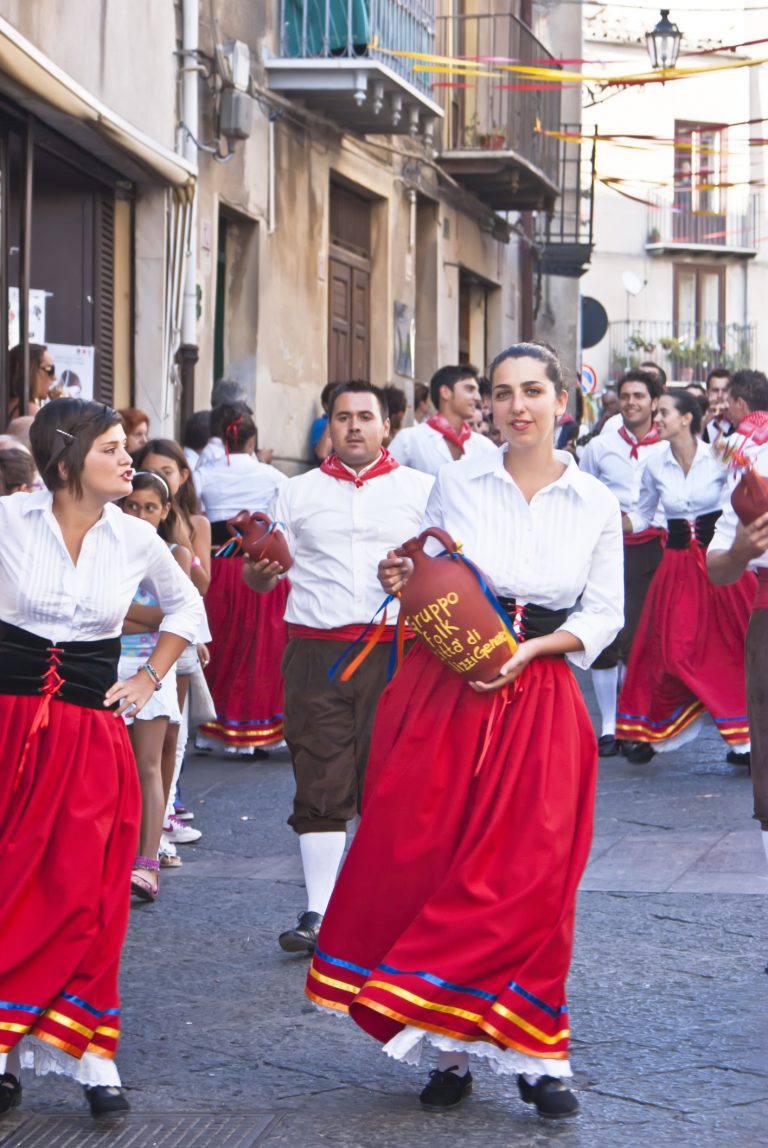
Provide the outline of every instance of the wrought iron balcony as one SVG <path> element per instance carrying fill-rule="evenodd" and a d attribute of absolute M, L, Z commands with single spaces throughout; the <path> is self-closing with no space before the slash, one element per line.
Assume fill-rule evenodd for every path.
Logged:
<path fill-rule="evenodd" d="M 553 211 L 537 214 L 535 236 L 540 251 L 539 262 L 544 274 L 578 279 L 588 268 L 593 250 L 595 145 L 594 140 L 583 156 L 582 147 L 581 124 L 563 124 L 560 152 L 559 199 Z"/>
<path fill-rule="evenodd" d="M 755 325 L 743 325 L 738 323 L 647 321 L 630 320 L 614 321 L 609 326 L 611 373 L 615 376 L 650 359 L 660 364 L 665 370 L 670 381 L 704 381 L 709 371 L 716 367 L 723 367 L 732 370 L 751 366 L 754 360 L 756 332 Z"/>
<path fill-rule="evenodd" d="M 556 67 L 551 54 L 514 15 L 490 13 L 441 17 L 437 20 L 438 54 L 473 62 L 487 62 L 480 70 L 491 75 L 468 76 L 451 73 L 434 81 L 433 90 L 445 112 L 440 149 L 440 164 L 454 179 L 496 211 L 552 209 L 559 190 L 559 142 L 554 134 L 560 130 L 560 84 L 533 82 L 494 65 L 494 61 Z"/>
<path fill-rule="evenodd" d="M 428 75 L 415 69 L 417 62 L 412 56 L 391 53 L 433 54 L 435 35 L 435 0 L 280 0 L 280 57 L 269 56 L 264 60 L 270 87 L 339 123 L 346 130 L 360 135 L 389 133 L 433 136 L 435 122 L 443 113 L 431 97 Z"/>
<path fill-rule="evenodd" d="M 715 255 L 751 258 L 757 254 L 759 207 L 759 196 L 753 192 L 742 209 L 725 210 L 724 193 L 718 189 L 709 190 L 693 190 L 689 187 L 679 187 L 665 197 L 658 194 L 651 196 L 654 205 L 648 208 L 648 229 L 646 239 L 646 251 L 651 254 L 661 254 L 684 251 L 688 254 L 700 253 L 710 258 Z"/>

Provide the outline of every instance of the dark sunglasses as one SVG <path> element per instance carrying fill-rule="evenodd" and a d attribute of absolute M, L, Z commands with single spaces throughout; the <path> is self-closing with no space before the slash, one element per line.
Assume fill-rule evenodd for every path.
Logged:
<path fill-rule="evenodd" d="M 56 373 L 56 369 L 54 364 L 50 364 L 49 366 L 40 366 L 39 369 L 50 376 L 52 379 Z"/>

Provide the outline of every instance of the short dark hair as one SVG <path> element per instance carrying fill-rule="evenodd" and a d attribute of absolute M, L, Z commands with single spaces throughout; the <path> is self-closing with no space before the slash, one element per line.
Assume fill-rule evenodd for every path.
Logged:
<path fill-rule="evenodd" d="M 727 368 L 721 367 L 716 367 L 709 371 L 706 380 L 706 386 L 708 390 L 712 379 L 725 379 L 726 381 L 730 381 L 731 373 Z"/>
<path fill-rule="evenodd" d="M 418 407 L 425 401 L 430 399 L 430 391 L 428 386 L 423 383 L 415 383 L 414 388 L 414 408 Z"/>
<path fill-rule="evenodd" d="M 327 411 L 329 407 L 330 399 L 335 389 L 342 384 L 338 382 L 334 381 L 326 383 L 322 389 L 320 396 L 320 401 L 323 411 Z"/>
<path fill-rule="evenodd" d="M 666 387 L 668 381 L 666 371 L 658 364 L 653 361 L 649 360 L 639 364 L 640 368 L 654 372 L 655 372 L 659 383 L 661 384 L 662 390 Z"/>
<path fill-rule="evenodd" d="M 223 439 L 225 426 L 232 421 L 237 414 L 243 414 L 252 415 L 252 410 L 245 402 L 237 401 L 236 402 L 219 404 L 212 409 L 210 415 L 210 430 L 211 436 Z"/>
<path fill-rule="evenodd" d="M 52 491 L 67 488 L 79 499 L 83 496 L 81 477 L 86 458 L 95 440 L 114 426 L 122 426 L 122 419 L 117 411 L 103 404 L 81 399 L 60 398 L 45 405 L 36 415 L 30 429 L 30 443 L 36 466 L 46 487 Z M 62 476 L 59 469 L 60 462 L 65 467 L 66 477 Z"/>
<path fill-rule="evenodd" d="M 675 388 L 667 391 L 666 395 L 672 400 L 678 412 L 682 415 L 689 414 L 691 418 L 690 429 L 692 435 L 696 437 L 701 429 L 702 417 L 702 408 L 700 398 L 687 389 Z"/>
<path fill-rule="evenodd" d="M 492 394 L 492 389 L 489 377 L 483 375 L 478 377 L 477 381 L 481 398 L 490 399 Z"/>
<path fill-rule="evenodd" d="M 737 371 L 732 375 L 728 386 L 730 397 L 744 399 L 750 411 L 763 410 L 768 410 L 768 379 L 762 371 L 749 369 L 742 369 Z"/>
<path fill-rule="evenodd" d="M 173 540 L 177 519 L 177 513 L 169 486 L 164 476 L 158 472 L 151 470 L 137 470 L 132 480 L 133 491 L 152 489 L 162 501 L 163 506 L 170 504 L 169 512 L 165 519 L 159 523 L 157 534 L 168 544 Z"/>
<path fill-rule="evenodd" d="M 332 416 L 336 401 L 342 394 L 373 394 L 377 400 L 381 413 L 382 420 L 389 419 L 389 408 L 387 398 L 382 389 L 362 380 L 352 380 L 336 386 L 330 398 L 328 412 L 329 420 Z"/>
<path fill-rule="evenodd" d="M 9 447 L 0 449 L 0 474 L 4 483 L 4 490 L 11 493 L 26 485 L 31 485 L 35 477 L 35 466 L 32 458 L 26 449 Z"/>
<path fill-rule="evenodd" d="M 640 368 L 631 368 L 622 374 L 616 385 L 617 392 L 620 396 L 623 385 L 629 382 L 638 382 L 645 385 L 652 400 L 660 398 L 664 391 L 664 386 L 650 372 Z"/>
<path fill-rule="evenodd" d="M 457 383 L 465 379 L 477 379 L 479 372 L 472 364 L 466 364 L 453 366 L 449 365 L 439 368 L 432 376 L 429 386 L 431 400 L 435 409 L 439 411 L 441 387 L 446 386 L 453 391 Z"/>
<path fill-rule="evenodd" d="M 489 378 L 492 385 L 495 372 L 504 361 L 511 359 L 531 358 L 543 364 L 547 378 L 553 383 L 557 395 L 561 394 L 565 389 L 562 366 L 558 357 L 554 350 L 539 343 L 524 342 L 511 345 L 496 356 L 489 369 Z"/>
<path fill-rule="evenodd" d="M 210 410 L 203 410 L 192 413 L 187 420 L 183 431 L 182 446 L 198 452 L 204 448 L 210 437 Z"/>

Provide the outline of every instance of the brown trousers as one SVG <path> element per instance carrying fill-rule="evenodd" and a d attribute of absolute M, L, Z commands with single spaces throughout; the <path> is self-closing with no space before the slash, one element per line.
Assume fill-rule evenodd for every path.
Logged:
<path fill-rule="evenodd" d="M 286 647 L 282 664 L 284 680 L 284 733 L 292 756 L 296 789 L 293 812 L 288 822 L 298 834 L 313 832 L 344 831 L 347 822 L 359 812 L 374 718 L 379 698 L 387 683 L 387 665 L 391 645 L 383 643 L 375 647 L 347 683 L 328 679 L 328 670 L 348 645 L 344 642 L 295 637 Z"/>
<path fill-rule="evenodd" d="M 760 822 L 762 829 L 768 831 L 768 609 L 755 609 L 751 616 L 746 637 L 746 692 L 751 744 L 751 774 L 754 798 L 754 818 Z"/>
<path fill-rule="evenodd" d="M 615 639 L 597 658 L 593 664 L 592 669 L 613 669 L 620 661 L 627 662 L 649 588 L 663 555 L 661 539 L 656 538 L 639 545 L 624 545 L 624 625 Z"/>

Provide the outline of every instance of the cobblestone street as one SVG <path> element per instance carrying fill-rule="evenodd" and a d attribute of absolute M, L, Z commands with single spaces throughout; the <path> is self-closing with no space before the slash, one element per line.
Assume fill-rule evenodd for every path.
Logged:
<path fill-rule="evenodd" d="M 602 761 L 595 847 L 580 895 L 576 950 L 569 988 L 573 1034 L 572 1056 L 583 1112 L 572 1124 L 548 1125 L 520 1103 L 509 1083 L 475 1062 L 475 1095 L 455 1114 L 422 1113 L 415 1099 L 431 1063 L 418 1070 L 389 1061 L 352 1023 L 318 1013 L 301 994 L 307 961 L 280 953 L 275 939 L 304 905 L 297 846 L 285 822 L 292 789 L 291 768 L 285 750 L 258 764 L 191 752 L 183 780 L 184 796 L 205 836 L 198 845 L 181 847 L 184 869 L 164 875 L 159 902 L 134 909 L 123 967 L 124 1038 L 119 1063 L 134 1111 L 126 1126 L 92 1130 L 90 1118 L 65 1116 L 85 1106 L 77 1089 L 57 1078 L 27 1083 L 23 1108 L 0 1125 L 0 1145 L 184 1145 L 335 1145 L 365 1148 L 411 1148 L 421 1144 L 492 1148 L 556 1143 L 564 1148 L 634 1148 L 639 1145 L 750 1148 L 765 1143 L 768 1120 L 768 1035 L 766 1023 L 766 869 L 757 828 L 750 820 L 750 785 L 745 769 L 725 764 L 725 750 L 712 732 L 678 754 L 636 767 L 619 758 Z"/>

